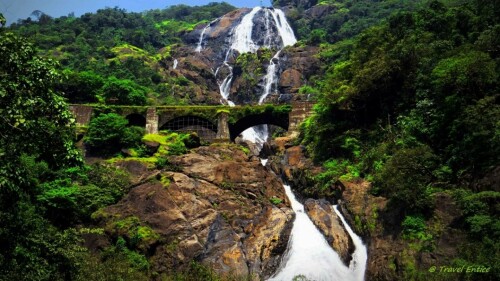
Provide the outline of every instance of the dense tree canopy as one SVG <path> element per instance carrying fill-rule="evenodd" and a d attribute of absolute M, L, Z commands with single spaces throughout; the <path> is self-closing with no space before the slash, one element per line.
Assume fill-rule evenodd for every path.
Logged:
<path fill-rule="evenodd" d="M 400 220 L 402 236 L 414 239 L 432 239 L 422 234 L 434 208 L 434 196 L 438 191 L 451 194 L 463 213 L 456 226 L 468 230 L 470 244 L 464 245 L 456 262 L 492 266 L 491 272 L 478 277 L 493 281 L 499 274 L 498 253 L 500 237 L 498 214 L 500 196 L 488 180 L 500 164 L 500 89 L 498 80 L 500 67 L 500 30 L 498 1 L 474 0 L 423 1 L 395 0 L 388 1 L 366 0 L 315 1 L 275 0 L 280 5 L 293 4 L 288 13 L 301 43 L 319 46 L 322 71 L 300 90 L 316 97 L 315 114 L 302 125 L 301 140 L 317 163 L 323 166 L 322 172 L 311 177 L 312 188 L 320 195 L 340 180 L 351 181 L 363 179 L 372 183 L 370 193 L 390 199 L 385 210 Z M 148 280 L 148 259 L 120 237 L 101 253 L 91 254 L 81 244 L 81 231 L 100 231 L 86 229 L 93 213 L 106 206 L 117 202 L 132 185 L 126 172 L 105 165 L 85 166 L 74 144 L 75 130 L 66 102 L 111 104 L 142 105 L 156 102 L 160 92 L 191 83 L 186 77 L 173 78 L 157 70 L 161 60 L 169 56 L 172 49 L 182 44 L 179 36 L 234 9 L 226 3 L 212 3 L 203 7 L 173 6 L 168 9 L 131 13 L 117 7 L 103 9 L 76 18 L 72 15 L 55 19 L 40 11 L 6 29 L 4 17 L 0 14 L 0 219 L 0 277 L 10 280 L 84 280 L 89 276 L 109 280 Z M 123 154 L 148 154 L 158 168 L 170 167 L 167 156 L 187 152 L 182 136 L 159 150 L 165 155 L 153 156 L 141 145 L 143 128 L 130 127 L 126 119 L 116 114 L 100 114 L 85 128 L 87 150 L 96 155 L 114 156 L 124 148 L 137 147 Z M 236 59 L 236 69 L 246 76 L 249 88 L 258 84 L 264 72 L 255 63 L 260 57 L 248 53 Z M 262 60 L 269 61 L 270 52 L 263 50 Z"/>
<path fill-rule="evenodd" d="M 37 186 L 39 182 L 51 177 L 53 171 L 81 163 L 80 155 L 74 147 L 72 141 L 74 134 L 71 115 L 63 98 L 54 92 L 53 87 L 60 77 L 55 68 L 56 64 L 52 61 L 39 57 L 31 43 L 5 30 L 0 28 L 0 218 L 2 225 L 0 232 L 0 275 L 4 278 L 13 279 L 26 278 L 24 280 L 61 279 L 65 276 L 60 267 L 71 267 L 70 248 L 77 248 L 76 237 L 68 233 L 59 232 L 42 218 L 31 203 L 37 193 Z"/>
<path fill-rule="evenodd" d="M 120 94 L 119 103 L 124 104 L 138 103 L 143 105 L 145 101 L 143 94 L 155 101 L 160 95 L 164 95 L 177 81 L 158 70 L 158 65 L 163 58 L 170 58 L 170 47 L 182 42 L 181 36 L 198 26 L 221 16 L 236 8 L 226 3 L 211 3 L 204 6 L 190 7 L 186 5 L 171 6 L 165 9 L 148 10 L 142 13 L 128 12 L 117 7 L 100 9 L 94 13 L 87 13 L 78 18 L 71 14 L 58 18 L 53 18 L 38 10 L 30 19 L 20 20 L 8 28 L 15 33 L 33 40 L 42 55 L 56 59 L 65 69 L 65 75 L 57 87 L 70 102 L 82 103 L 106 102 L 109 93 Z M 123 81 L 108 81 L 106 89 L 101 89 L 101 84 L 113 77 Z M 122 94 L 127 92 L 132 94 Z"/>
<path fill-rule="evenodd" d="M 315 177 L 318 188 L 326 188 L 338 179 L 364 178 L 374 183 L 370 192 L 389 198 L 386 211 L 390 211 L 392 216 L 400 219 L 403 227 L 425 222 L 422 217 L 432 217 L 434 193 L 443 190 L 451 191 L 464 210 L 464 225 L 475 242 L 465 246 L 461 256 L 464 264 L 483 263 L 492 267 L 490 274 L 480 277 L 492 281 L 500 273 L 497 264 L 499 243 L 498 218 L 499 194 L 490 180 L 486 185 L 477 183 L 492 176 L 500 164 L 500 101 L 498 35 L 499 24 L 498 10 L 484 12 L 485 1 L 452 2 L 451 7 L 437 1 L 430 1 L 426 6 L 414 12 L 402 11 L 392 15 L 383 23 L 367 29 L 354 39 L 323 46 L 321 56 L 326 62 L 324 76 L 317 77 L 315 87 L 307 91 L 319 93 L 314 115 L 303 126 L 303 141 L 317 161 L 324 164 L 325 171 Z"/>

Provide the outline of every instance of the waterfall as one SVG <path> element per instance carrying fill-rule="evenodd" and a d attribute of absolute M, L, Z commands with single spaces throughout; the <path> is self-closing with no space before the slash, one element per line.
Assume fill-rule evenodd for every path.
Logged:
<path fill-rule="evenodd" d="M 203 47 L 203 42 L 204 36 L 208 28 L 210 28 L 213 23 L 214 23 L 221 19 L 219 18 L 216 19 L 206 25 L 203 29 L 200 35 L 199 41 L 195 50 L 196 52 L 200 53 L 202 51 Z"/>
<path fill-rule="evenodd" d="M 199 41 L 197 46 L 195 50 L 196 52 L 200 53 L 202 49 L 202 46 L 204 35 L 206 31 L 210 26 L 210 24 L 206 25 L 208 26 L 205 26 L 201 33 Z"/>
<path fill-rule="evenodd" d="M 291 232 L 286 253 L 282 256 L 282 261 L 279 269 L 268 281 L 289 281 L 298 276 L 304 276 L 307 280 L 324 281 L 342 280 L 351 281 L 360 281 L 364 279 L 367 256 L 366 248 L 359 237 L 353 232 L 335 206 L 331 207 L 340 218 L 353 242 L 355 249 L 349 266 L 345 266 L 338 254 L 332 248 L 304 211 L 304 206 L 296 199 L 289 185 L 283 185 L 296 215 Z M 296 38 L 282 11 L 278 9 L 256 7 L 242 17 L 239 23 L 231 30 L 225 55 L 224 60 L 214 72 L 216 79 L 221 72 L 226 74 L 218 81 L 221 98 L 221 102 L 234 106 L 234 102 L 229 99 L 233 76 L 233 68 L 230 63 L 230 59 L 235 52 L 242 53 L 254 52 L 263 47 L 276 50 L 267 67 L 266 73 L 262 78 L 262 91 L 259 96 L 259 104 L 263 103 L 268 96 L 276 87 L 278 76 L 280 55 L 283 49 L 296 43 Z M 261 149 L 269 134 L 267 125 L 259 125 L 242 132 L 243 139 L 256 143 Z M 264 17 L 263 21 L 265 34 L 261 40 L 253 40 L 252 36 L 255 29 L 254 18 L 261 10 Z M 199 53 L 202 49 L 204 36 L 210 25 L 209 23 L 202 31 L 196 50 Z M 267 160 L 261 159 L 262 166 L 267 165 Z M 278 32 L 278 37 L 274 31 Z"/>
<path fill-rule="evenodd" d="M 252 11 L 244 16 L 241 21 L 239 25 L 236 26 L 233 32 L 233 37 L 231 46 L 228 52 L 235 50 L 241 53 L 256 52 L 260 46 L 253 42 L 252 35 L 253 28 L 254 26 L 253 21 L 254 15 L 262 9 L 261 7 L 254 7 Z"/>
<path fill-rule="evenodd" d="M 366 263 L 366 248 L 362 243 L 360 238 L 352 231 L 336 208 L 334 208 L 344 224 L 355 246 L 352 260 L 348 268 L 345 266 L 338 255 L 331 247 L 304 211 L 304 207 L 301 203 L 297 201 L 289 185 L 284 185 L 285 190 L 296 216 L 291 232 L 287 250 L 282 259 L 282 263 L 277 273 L 267 281 L 285 281 L 294 280 L 295 277 L 300 276 L 307 278 L 306 280 L 325 281 L 362 281 L 364 278 L 364 274 Z"/>
<path fill-rule="evenodd" d="M 294 34 L 292 29 L 288 23 L 284 14 L 282 10 L 276 9 L 271 10 L 266 10 L 266 13 L 271 15 L 273 19 L 278 30 L 278 32 L 282 40 L 283 45 L 278 51 L 271 59 L 267 68 L 267 72 L 264 78 L 264 90 L 259 100 L 260 105 L 270 93 L 272 88 L 272 85 L 277 83 L 276 66 L 275 61 L 279 61 L 279 55 L 284 47 L 294 45 L 297 41 Z M 265 30 L 271 30 L 268 26 Z"/>
<path fill-rule="evenodd" d="M 269 129 L 267 125 L 259 125 L 247 129 L 241 133 L 243 141 L 244 140 L 246 140 L 255 143 L 259 150 L 261 150 L 262 149 L 264 144 L 267 140 L 269 135 Z"/>
<path fill-rule="evenodd" d="M 294 45 L 297 41 L 294 34 L 292 29 L 288 23 L 284 14 L 282 10 L 276 9 L 266 9 L 266 37 L 264 42 L 270 42 L 269 36 L 271 28 L 269 24 L 269 16 L 271 16 L 277 29 L 279 34 L 282 41 L 282 46 L 278 51 L 271 59 L 267 68 L 266 74 L 264 77 L 264 90 L 259 100 L 259 104 L 262 104 L 265 99 L 270 93 L 272 89 L 272 85 L 277 83 L 277 78 L 276 72 L 277 70 L 275 61 L 279 61 L 279 55 L 284 47 Z M 271 47 L 270 43 L 265 47 Z"/>
<path fill-rule="evenodd" d="M 176 69 L 178 65 L 178 60 L 176 59 L 174 59 L 173 64 L 173 69 Z"/>
<path fill-rule="evenodd" d="M 269 62 L 265 76 L 263 78 L 263 89 L 258 103 L 262 104 L 267 96 L 271 93 L 273 87 L 277 82 L 277 61 L 279 61 L 279 55 L 284 47 L 292 45 L 296 43 L 296 38 L 282 11 L 278 9 L 272 9 L 259 7 L 255 7 L 243 17 L 241 21 L 232 31 L 232 35 L 229 43 L 230 45 L 226 53 L 222 67 L 228 68 L 228 75 L 219 84 L 219 88 L 223 101 L 230 105 L 235 105 L 229 98 L 233 77 L 233 68 L 228 62 L 230 55 L 235 51 L 240 53 L 255 52 L 262 47 L 279 49 Z M 266 142 L 269 134 L 267 125 L 261 125 L 256 127 L 247 129 L 242 135 L 243 139 L 256 143 L 261 148 L 264 142 Z M 264 17 L 265 33 L 262 46 L 253 41 L 252 35 L 254 28 L 254 18 L 257 12 L 264 10 Z M 280 44 L 273 46 L 273 35 L 272 31 L 274 25 L 281 40 Z M 199 48 L 203 39 L 203 35 L 206 30 L 204 29 L 200 38 Z M 216 71 L 216 75 L 220 68 Z"/>
<path fill-rule="evenodd" d="M 349 266 L 353 273 L 354 280 L 364 280 L 364 276 L 366 268 L 366 264 L 368 256 L 367 255 L 367 249 L 359 236 L 355 234 L 351 228 L 347 223 L 345 219 L 339 211 L 338 209 L 338 205 L 334 205 L 334 210 L 341 220 L 346 230 L 350 236 L 352 240 L 355 247 L 355 250 L 352 255 L 352 259 Z"/>
<path fill-rule="evenodd" d="M 233 69 L 225 60 L 224 65 L 229 69 L 229 73 L 227 77 L 219 84 L 219 88 L 221 95 L 223 99 L 228 105 L 233 106 L 235 105 L 234 102 L 230 101 L 229 98 L 231 84 L 233 76 Z M 219 67 L 216 72 L 216 76 L 220 69 Z"/>
<path fill-rule="evenodd" d="M 263 93 L 259 99 L 259 104 L 262 104 L 265 99 L 270 93 L 273 85 L 277 82 L 276 67 L 274 60 L 278 60 L 281 50 L 279 50 L 273 57 L 270 61 L 268 66 L 266 74 L 264 78 L 264 89 Z"/>
<path fill-rule="evenodd" d="M 225 57 L 222 67 L 228 67 L 229 73 L 223 80 L 219 85 L 219 89 L 222 97 L 225 102 L 230 105 L 234 106 L 233 102 L 229 101 L 229 97 L 231 85 L 233 77 L 233 68 L 229 65 L 228 61 L 229 57 L 232 53 L 235 50 L 241 53 L 250 52 L 254 52 L 258 50 L 258 46 L 253 42 L 252 38 L 253 22 L 253 18 L 257 12 L 262 8 L 256 6 L 252 11 L 244 16 L 239 24 L 233 29 L 232 34 L 230 41 L 230 46 L 227 51 Z M 219 71 L 220 67 L 216 70 L 216 76 Z"/>
<path fill-rule="evenodd" d="M 272 9 L 271 14 L 275 22 L 278 29 L 278 31 L 283 42 L 283 46 L 290 46 L 294 45 L 297 41 L 295 36 L 291 27 L 288 23 L 284 14 L 282 10 L 278 9 Z"/>

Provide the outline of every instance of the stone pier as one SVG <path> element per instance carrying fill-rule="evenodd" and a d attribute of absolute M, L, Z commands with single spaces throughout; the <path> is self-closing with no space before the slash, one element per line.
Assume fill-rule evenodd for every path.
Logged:
<path fill-rule="evenodd" d="M 158 133 L 158 129 L 159 117 L 156 111 L 156 109 L 155 107 L 151 107 L 147 109 L 146 118 L 146 127 L 145 127 L 147 135 L 148 134 L 154 134 Z"/>

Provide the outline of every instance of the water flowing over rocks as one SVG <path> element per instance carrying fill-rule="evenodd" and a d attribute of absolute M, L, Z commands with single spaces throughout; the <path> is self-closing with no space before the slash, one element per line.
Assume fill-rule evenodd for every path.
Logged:
<path fill-rule="evenodd" d="M 137 175 L 138 183 L 125 198 L 116 204 L 106 208 L 96 216 L 96 220 L 103 226 L 110 237 L 124 236 L 131 242 L 134 238 L 129 232 L 125 222 L 130 221 L 152 229 L 152 233 L 149 239 L 140 240 L 138 248 L 152 260 L 154 269 L 162 273 L 171 268 L 181 268 L 194 259 L 211 267 L 219 273 L 244 276 L 251 274 L 258 276 L 266 272 L 273 272 L 279 264 L 280 255 L 285 251 L 293 215 L 289 202 L 278 177 L 254 158 L 250 158 L 235 145 L 214 145 L 194 149 L 191 153 L 177 157 L 171 161 L 175 171 L 146 172 L 135 165 L 127 165 L 130 169 L 147 175 Z"/>
<path fill-rule="evenodd" d="M 183 44 L 175 45 L 170 48 L 169 53 L 160 63 L 163 68 L 164 75 L 181 79 L 187 79 L 189 85 L 178 88 L 172 87 L 172 94 L 181 98 L 186 98 L 194 104 L 221 104 L 221 90 L 227 98 L 237 104 L 245 103 L 256 104 L 260 102 L 282 103 L 297 99 L 306 99 L 298 94 L 299 88 L 308 83 L 308 79 L 319 72 L 318 47 L 306 46 L 292 46 L 295 42 L 293 35 L 288 35 L 287 27 L 285 23 L 284 14 L 279 10 L 268 8 L 258 8 L 252 9 L 242 8 L 231 12 L 207 24 L 199 25 L 192 31 L 183 36 Z M 236 63 L 243 52 L 251 52 L 256 54 L 254 61 L 243 66 Z M 254 15 L 246 25 L 252 25 L 251 32 L 243 38 L 242 22 L 250 14 Z"/>
<path fill-rule="evenodd" d="M 432 266 L 447 264 L 451 264 L 454 258 L 459 256 L 457 246 L 465 242 L 466 233 L 460 229 L 458 222 L 461 216 L 461 212 L 450 194 L 438 192 L 435 196 L 435 204 L 436 208 L 428 223 L 432 226 L 435 239 L 432 252 L 418 251 L 411 247 L 405 239 L 398 235 L 401 231 L 400 215 L 383 211 L 387 203 L 387 199 L 369 194 L 370 183 L 363 181 L 356 182 L 345 182 L 345 188 L 342 194 L 342 201 L 340 205 L 343 214 L 351 225 L 357 225 L 357 232 L 361 234 L 368 243 L 368 249 L 369 253 L 366 276 L 366 280 L 397 280 L 402 278 L 404 269 L 410 264 L 421 270 L 426 271 Z M 359 222 L 355 223 L 356 217 Z"/>
<path fill-rule="evenodd" d="M 333 210 L 332 204 L 325 200 L 321 200 L 307 199 L 304 203 L 305 210 L 313 222 L 326 238 L 328 242 L 341 258 L 345 265 L 348 265 L 351 259 L 351 255 L 354 250 L 354 246 L 352 240 L 342 224 L 342 223 L 337 215 Z"/>

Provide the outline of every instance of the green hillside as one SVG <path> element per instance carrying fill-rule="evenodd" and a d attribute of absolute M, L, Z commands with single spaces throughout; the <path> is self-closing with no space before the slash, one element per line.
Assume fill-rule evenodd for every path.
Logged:
<path fill-rule="evenodd" d="M 304 198 L 335 198 L 342 183 L 370 183 L 368 198 L 388 203 L 371 214 L 353 214 L 353 228 L 365 238 L 381 238 L 404 248 L 398 259 L 384 252 L 386 273 L 375 280 L 500 280 L 500 191 L 498 187 L 500 156 L 500 11 L 498 1 L 476 0 L 419 1 L 401 0 L 308 0 L 274 0 L 275 7 L 285 7 L 299 40 L 296 46 L 317 48 L 320 70 L 301 87 L 298 96 L 315 100 L 314 114 L 302 124 L 299 138 L 280 145 L 305 150 L 312 161 L 299 176 L 307 186 L 299 191 Z M 176 237 L 166 239 L 137 217 L 106 213 L 103 209 L 118 203 L 141 183 L 154 183 L 163 192 L 169 188 L 175 173 L 180 173 L 186 163 L 174 157 L 188 155 L 193 147 L 202 146 L 205 157 L 217 149 L 217 161 L 232 167 L 248 162 L 233 162 L 235 155 L 249 162 L 258 162 L 247 147 L 234 144 L 217 144 L 205 147 L 196 135 L 168 132 L 144 136 L 144 128 L 129 126 L 126 118 L 113 113 L 97 115 L 87 127 L 76 128 L 67 103 L 141 105 L 194 104 L 189 92 L 195 83 L 187 78 L 164 70 L 175 52 L 185 46 L 184 36 L 194 29 L 236 9 L 227 3 L 214 3 L 199 7 L 179 6 L 133 14 L 119 8 L 107 8 L 78 17 L 70 16 L 54 18 L 39 12 L 6 28 L 4 16 L 0 17 L 0 280 L 254 280 L 255 276 L 218 276 L 212 269 L 192 259 L 180 265 L 176 255 L 179 245 Z M 234 195 L 235 202 L 210 202 L 211 207 L 218 208 L 225 204 L 236 210 L 216 217 L 221 225 L 231 225 L 230 219 L 248 199 L 241 194 L 246 190 L 222 178 L 219 188 Z M 473 274 L 436 274 L 418 266 L 433 259 L 448 261 L 450 267 L 485 266 L 488 272 Z M 275 197 L 266 198 L 260 189 L 250 192 L 253 201 L 271 210 L 285 207 L 286 200 Z M 438 219 L 444 205 L 458 209 L 451 219 L 454 237 L 442 231 L 445 227 Z M 84 157 L 75 137 L 77 130 L 88 132 L 83 139 L 91 153 L 100 154 L 103 158 Z M 252 56 L 241 56 L 235 63 L 251 67 Z M 157 248 L 163 250 L 168 264 L 153 258 Z M 185 179 L 201 181 L 197 170 L 185 174 Z M 454 249 L 454 253 L 438 252 L 438 242 Z M 135 171 L 145 168 L 140 176 L 127 172 L 122 166 Z M 193 197 L 198 196 L 200 185 L 192 188 Z M 247 177 L 246 173 L 234 172 L 234 178 Z M 258 54 L 269 59 L 270 53 L 266 50 Z M 146 201 L 156 195 L 151 192 L 144 195 Z M 259 166 L 257 170 L 271 173 L 269 169 Z M 238 255 L 230 252 L 229 259 Z"/>

